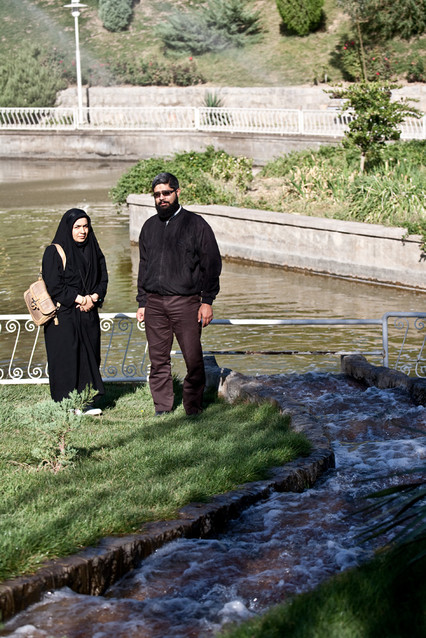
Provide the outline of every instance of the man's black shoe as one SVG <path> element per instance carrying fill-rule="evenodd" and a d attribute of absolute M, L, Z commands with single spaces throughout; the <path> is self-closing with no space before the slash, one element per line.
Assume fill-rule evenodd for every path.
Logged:
<path fill-rule="evenodd" d="M 155 413 L 155 417 L 161 416 L 165 414 L 169 414 L 171 412 L 169 411 L 156 411 Z"/>

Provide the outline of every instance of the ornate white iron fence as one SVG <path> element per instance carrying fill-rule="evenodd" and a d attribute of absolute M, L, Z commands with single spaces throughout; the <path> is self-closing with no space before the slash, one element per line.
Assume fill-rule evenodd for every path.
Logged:
<path fill-rule="evenodd" d="M 213 131 L 257 133 L 267 134 L 342 137 L 351 118 L 351 114 L 337 109 L 319 110 L 232 108 L 187 107 L 92 107 L 83 109 L 83 122 L 79 124 L 78 108 L 0 108 L 0 130 L 131 130 Z M 426 139 L 426 115 L 420 119 L 407 118 L 401 128 L 403 139 Z"/>
<path fill-rule="evenodd" d="M 218 326 L 251 326 L 280 327 L 309 326 L 318 331 L 323 327 L 377 326 L 377 348 L 367 351 L 358 349 L 352 337 L 352 348 L 344 350 L 303 351 L 299 350 L 258 350 L 254 353 L 246 350 L 205 350 L 205 354 L 230 356 L 237 355 L 305 355 L 312 356 L 330 354 L 337 355 L 357 353 L 379 357 L 388 368 L 392 357 L 393 368 L 426 379 L 426 313 L 405 312 L 390 312 L 377 319 L 215 319 L 212 323 Z M 42 330 L 33 323 L 29 315 L 0 315 L 0 384 L 18 384 L 47 383 L 48 375 Z M 105 381 L 146 381 L 149 371 L 149 365 L 144 328 L 143 324 L 136 323 L 136 313 L 121 314 L 101 313 L 102 345 L 102 375 Z M 180 355 L 179 351 L 173 351 L 171 355 Z"/>

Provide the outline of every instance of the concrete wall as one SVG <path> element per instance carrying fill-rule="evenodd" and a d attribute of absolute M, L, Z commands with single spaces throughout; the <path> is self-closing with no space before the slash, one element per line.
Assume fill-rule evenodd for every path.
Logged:
<path fill-rule="evenodd" d="M 153 157 L 171 157 L 175 152 L 194 151 L 204 151 L 208 145 L 213 145 L 216 150 L 224 150 L 233 155 L 240 155 L 253 158 L 255 165 L 263 165 L 274 158 L 294 150 L 317 149 L 322 145 L 336 143 L 338 139 L 321 137 L 272 135 L 270 134 L 236 133 L 181 132 L 129 131 L 13 131 L 0 130 L 0 158 L 52 159 L 115 159 L 132 160 L 147 159 Z"/>
<path fill-rule="evenodd" d="M 270 108 L 315 110 L 327 109 L 333 103 L 326 91 L 333 87 L 324 84 L 316 86 L 240 87 L 218 87 L 205 85 L 186 87 L 160 87 L 152 86 L 140 87 L 128 86 L 94 87 L 87 88 L 84 95 L 86 105 L 93 107 L 117 106 L 200 106 L 204 105 L 206 93 L 216 94 L 221 97 L 223 106 L 231 108 Z M 426 112 L 426 86 L 422 84 L 408 84 L 393 92 L 395 99 L 403 97 L 412 98 L 419 100 L 417 107 Z M 58 93 L 57 106 L 75 107 L 77 102 L 77 92 L 75 86 Z"/>
<path fill-rule="evenodd" d="M 186 208 L 202 215 L 214 230 L 222 256 L 226 257 L 332 275 L 337 275 L 350 278 L 411 287 L 426 291 L 426 269 L 425 256 L 420 250 L 421 238 L 415 235 L 403 240 L 406 231 L 402 228 L 390 228 L 382 226 L 273 212 L 221 206 L 194 206 Z M 130 195 L 128 199 L 130 214 L 130 241 L 137 242 L 141 226 L 148 217 L 156 212 L 152 197 L 148 195 Z"/>

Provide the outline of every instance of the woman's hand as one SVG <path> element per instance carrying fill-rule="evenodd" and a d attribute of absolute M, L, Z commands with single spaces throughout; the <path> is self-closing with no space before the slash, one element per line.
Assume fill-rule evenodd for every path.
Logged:
<path fill-rule="evenodd" d="M 76 298 L 77 307 L 80 311 L 84 312 L 88 312 L 92 310 L 93 309 L 98 298 L 96 294 L 97 299 L 96 300 L 95 295 L 91 296 L 91 295 L 82 296 L 78 295 Z"/>

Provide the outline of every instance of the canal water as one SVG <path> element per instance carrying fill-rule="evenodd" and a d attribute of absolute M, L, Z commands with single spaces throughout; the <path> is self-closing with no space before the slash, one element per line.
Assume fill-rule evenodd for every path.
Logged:
<path fill-rule="evenodd" d="M 136 312 L 136 286 L 138 249 L 129 242 L 127 209 L 117 209 L 108 198 L 108 191 L 130 164 L 126 162 L 75 162 L 0 160 L 0 222 L 2 227 L 0 250 L 0 305 L 3 314 L 26 313 L 22 294 L 38 273 L 44 248 L 50 243 L 62 214 L 70 207 L 81 207 L 87 210 L 107 261 L 110 282 L 103 312 Z M 221 279 L 221 291 L 214 305 L 215 317 L 225 319 L 353 318 L 358 319 L 380 318 L 387 311 L 419 311 L 425 308 L 426 294 L 411 290 L 362 283 L 282 269 L 225 262 Z M 203 332 L 204 349 L 210 351 L 333 351 L 357 350 L 371 352 L 381 347 L 378 327 L 350 328 L 330 327 L 320 329 L 303 326 L 282 327 L 236 326 L 212 326 Z M 340 357 L 336 355 L 318 356 L 262 356 L 256 355 L 217 356 L 218 364 L 249 374 L 317 370 L 338 371 Z M 381 363 L 380 357 L 372 357 L 372 363 Z"/>
<path fill-rule="evenodd" d="M 362 511 L 367 492 L 404 479 L 394 475 L 424 463 L 426 455 L 426 408 L 414 404 L 402 390 L 366 388 L 338 373 L 340 358 L 254 356 L 218 357 L 219 362 L 247 374 L 256 374 L 266 390 L 281 406 L 298 403 L 308 410 L 331 440 L 336 458 L 336 469 L 328 472 L 314 487 L 300 494 L 280 493 L 248 509 L 217 538 L 176 540 L 156 552 L 102 597 L 83 596 L 66 589 L 49 593 L 44 599 L 7 623 L 0 631 L 0 636 L 43 638 L 200 638 L 213 636 L 228 622 L 238 622 L 259 614 L 272 605 L 313 588 L 333 574 L 363 562 L 372 555 L 375 545 L 360 542 L 359 534 L 368 524 Z M 37 272 L 44 246 L 50 242 L 61 214 L 70 206 L 86 206 L 107 259 L 111 282 L 104 312 L 135 312 L 135 298 L 137 249 L 129 245 L 127 211 L 118 211 L 107 201 L 107 192 L 125 166 L 109 163 L 10 163 L 0 168 L 2 242 L 0 252 L 1 300 L 10 313 L 25 312 L 19 291 Z M 391 310 L 417 311 L 424 309 L 424 295 L 412 291 L 358 283 L 264 267 L 225 263 L 221 291 L 215 305 L 216 318 L 376 318 Z M 319 339 L 304 327 L 285 332 L 269 329 L 213 326 L 204 332 L 204 346 L 215 349 L 324 349 L 324 343 L 335 350 L 348 344 L 370 349 L 374 338 L 370 328 L 363 334 L 331 328 Z"/>

